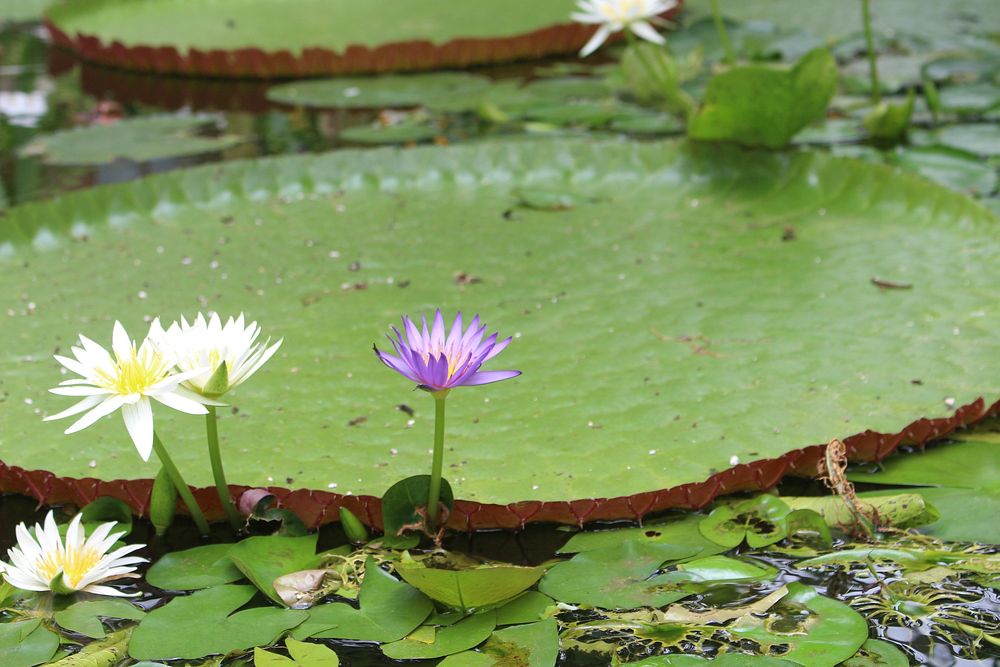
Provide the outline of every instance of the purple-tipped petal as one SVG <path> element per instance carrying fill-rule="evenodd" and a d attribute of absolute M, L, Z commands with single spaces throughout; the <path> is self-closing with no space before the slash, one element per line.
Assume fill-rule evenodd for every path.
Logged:
<path fill-rule="evenodd" d="M 437 308 L 435 314 L 431 331 L 430 342 L 431 348 L 435 350 L 442 350 L 445 342 L 445 328 L 443 316 L 441 311 Z"/>
<path fill-rule="evenodd" d="M 501 381 L 519 376 L 522 372 L 513 370 L 503 370 L 501 371 L 480 371 L 473 374 L 463 382 L 463 386 L 474 386 L 487 384 Z"/>
<path fill-rule="evenodd" d="M 508 338 L 496 343 L 486 356 L 484 361 L 488 360 L 494 357 L 504 350 L 508 346 L 512 340 L 512 337 L 508 337 Z"/>
<path fill-rule="evenodd" d="M 457 351 L 456 348 L 460 342 L 462 337 L 462 330 L 463 320 L 461 312 L 458 312 L 449 331 L 445 344 L 450 351 Z"/>

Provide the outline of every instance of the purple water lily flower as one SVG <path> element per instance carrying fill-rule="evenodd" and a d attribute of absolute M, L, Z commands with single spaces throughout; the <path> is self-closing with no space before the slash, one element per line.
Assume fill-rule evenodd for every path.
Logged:
<path fill-rule="evenodd" d="M 402 317 L 405 334 L 394 327 L 395 339 L 387 335 L 397 355 L 382 352 L 375 345 L 374 350 L 379 359 L 389 367 L 417 384 L 419 388 L 436 394 L 449 391 L 455 387 L 481 385 L 509 379 L 521 375 L 520 371 L 508 370 L 480 371 L 482 364 L 500 353 L 510 343 L 511 337 L 498 342 L 498 334 L 494 333 L 484 339 L 486 327 L 480 324 L 478 315 L 473 319 L 468 328 L 463 331 L 462 314 L 458 313 L 446 336 L 444 320 L 441 311 L 437 310 L 430 330 L 424 316 L 421 329 L 407 316 Z"/>

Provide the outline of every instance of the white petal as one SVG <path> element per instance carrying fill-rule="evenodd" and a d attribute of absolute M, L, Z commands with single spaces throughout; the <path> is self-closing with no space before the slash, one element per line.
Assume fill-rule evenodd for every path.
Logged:
<path fill-rule="evenodd" d="M 112 597 L 135 597 L 140 595 L 140 593 L 134 593 L 132 594 L 123 592 L 108 586 L 95 585 L 91 585 L 82 589 L 83 592 Z"/>
<path fill-rule="evenodd" d="M 69 434 L 75 433 L 90 426 L 100 419 L 112 413 L 124 404 L 124 398 L 116 395 L 106 398 L 67 429 L 64 433 Z"/>
<path fill-rule="evenodd" d="M 122 324 L 117 320 L 114 325 L 112 339 L 112 349 L 119 360 L 125 359 L 131 357 L 133 346 L 132 342 Z"/>
<path fill-rule="evenodd" d="M 102 397 L 98 396 L 89 396 L 65 410 L 55 414 L 45 417 L 43 421 L 50 421 L 60 419 L 78 414 L 87 411 L 102 402 Z"/>
<path fill-rule="evenodd" d="M 634 21 L 629 27 L 632 32 L 644 40 L 658 44 L 665 44 L 667 40 L 646 21 Z"/>
<path fill-rule="evenodd" d="M 109 390 L 98 387 L 78 385 L 79 386 L 68 386 L 52 388 L 49 392 L 56 395 L 75 397 L 98 396 L 109 395 L 113 393 Z"/>
<path fill-rule="evenodd" d="M 153 441 L 154 427 L 152 409 L 148 398 L 144 398 L 133 404 L 123 406 L 122 413 L 126 427 L 143 461 L 148 461 L 153 447 Z"/>
<path fill-rule="evenodd" d="M 171 408 L 188 414 L 197 415 L 203 415 L 209 413 L 202 403 L 180 395 L 176 390 L 175 392 L 168 392 L 152 394 L 152 398 Z"/>

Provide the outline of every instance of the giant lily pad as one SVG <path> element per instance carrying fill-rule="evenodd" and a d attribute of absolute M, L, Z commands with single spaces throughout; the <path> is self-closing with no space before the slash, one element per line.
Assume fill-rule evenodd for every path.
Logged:
<path fill-rule="evenodd" d="M 68 195 L 58 201 L 15 208 L 0 226 L 0 294 L 5 294 L 0 371 L 6 393 L 0 431 L 0 489 L 75 502 L 98 494 L 93 483 L 54 482 L 52 477 L 127 480 L 107 487 L 140 507 L 157 467 L 141 464 L 117 414 L 72 437 L 40 419 L 69 405 L 46 391 L 62 379 L 50 354 L 68 348 L 79 332 L 108 345 L 114 318 L 141 336 L 149 314 L 171 319 L 203 309 L 247 314 L 285 342 L 278 356 L 232 395 L 219 423 L 230 482 L 291 487 L 274 493 L 311 523 L 334 519 L 341 501 L 369 522 L 378 516 L 374 501 L 396 479 L 428 471 L 434 402 L 373 359 L 371 347 L 402 314 L 433 310 L 480 312 L 489 326 L 516 338 L 494 367 L 521 369 L 522 378 L 452 393 L 445 469 L 456 496 L 453 526 L 516 526 L 528 521 L 635 517 L 672 506 L 702 506 L 720 492 L 769 486 L 792 467 L 809 472 L 831 437 L 846 438 L 856 459 L 885 457 L 901 440 L 921 442 L 983 415 L 982 396 L 992 403 L 1000 394 L 1000 375 L 992 365 L 1000 311 L 990 308 L 1000 274 L 1000 243 L 994 216 L 960 194 L 881 166 L 812 153 L 776 154 L 670 142 L 629 145 L 552 139 L 544 142 L 486 143 L 448 148 L 358 151 L 216 165 Z M 190 483 L 210 488 L 202 420 L 156 407 L 157 429 Z M 563 210 L 513 209 L 519 187 L 578 194 L 576 206 Z M 885 280 L 911 289 L 884 289 Z"/>
<path fill-rule="evenodd" d="M 205 4 L 196 0 L 143 2 L 141 6 L 122 0 L 77 0 L 54 4 L 46 15 L 56 42 L 77 50 L 90 59 L 144 70 L 221 75 L 266 77 L 430 68 L 507 60 L 576 50 L 584 44 L 594 28 L 569 24 L 573 0 L 503 0 L 502 4 L 456 3 L 445 0 L 421 0 L 401 6 L 391 0 L 352 1 L 348 0 L 300 0 L 292 12 L 282 0 L 256 0 L 251 4 L 230 0 Z"/>

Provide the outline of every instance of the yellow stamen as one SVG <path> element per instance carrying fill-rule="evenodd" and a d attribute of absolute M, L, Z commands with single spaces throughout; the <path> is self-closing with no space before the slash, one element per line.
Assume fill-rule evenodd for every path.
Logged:
<path fill-rule="evenodd" d="M 130 354 L 126 358 L 116 357 L 115 367 L 110 373 L 100 369 L 96 371 L 98 385 L 123 396 L 143 393 L 150 387 L 164 378 L 169 370 L 169 363 L 158 351 L 148 348 L 138 352 L 133 344 Z"/>
<path fill-rule="evenodd" d="M 52 553 L 47 553 L 37 566 L 37 572 L 44 581 L 52 581 L 61 571 L 63 575 L 63 580 L 66 585 L 72 588 L 76 588 L 86 574 L 90 572 L 100 561 L 102 554 L 93 548 L 70 548 L 66 549 L 61 548 Z"/>

